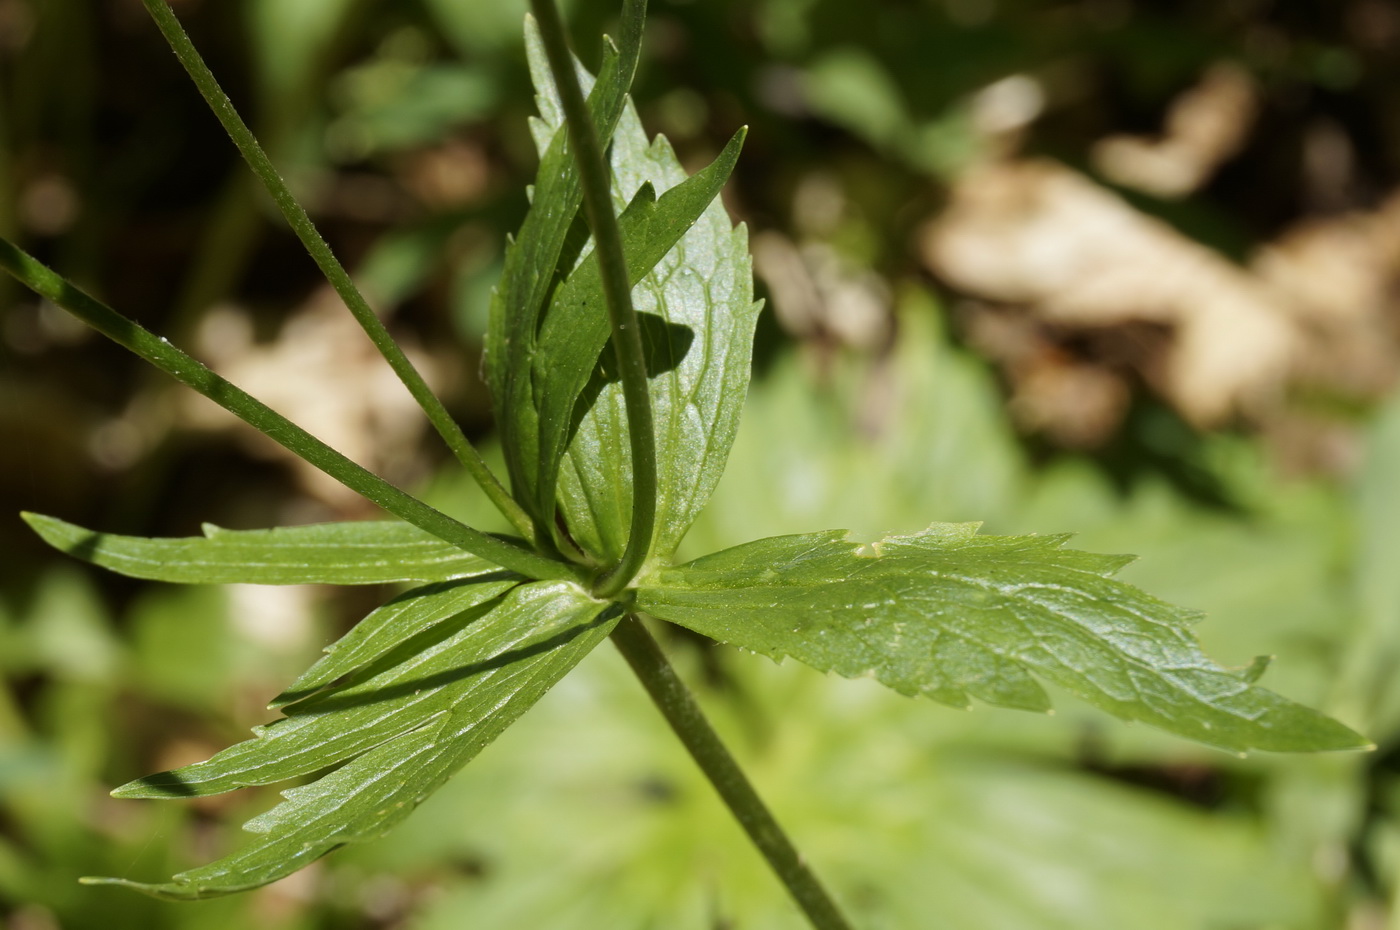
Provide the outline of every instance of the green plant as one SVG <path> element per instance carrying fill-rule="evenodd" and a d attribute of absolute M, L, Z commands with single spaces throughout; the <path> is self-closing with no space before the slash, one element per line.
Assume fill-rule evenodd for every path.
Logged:
<path fill-rule="evenodd" d="M 743 229 L 734 230 L 715 198 L 736 161 L 741 133 L 710 166 L 687 179 L 663 139 L 649 145 L 625 96 L 637 61 L 645 3 L 624 2 L 622 41 L 609 47 L 585 102 L 552 2 L 536 0 L 540 31 L 529 39 L 543 117 L 534 127 L 542 155 L 530 213 L 510 250 L 492 307 L 487 366 L 510 477 L 510 493 L 498 482 L 387 334 L 238 118 L 162 0 L 142 0 L 249 162 L 345 301 L 462 463 L 521 536 L 510 540 L 468 528 L 363 470 L 167 344 L 86 295 L 8 243 L 0 243 L 0 263 L 24 283 L 255 426 L 403 520 L 236 533 L 211 527 L 202 539 L 148 540 L 94 533 L 46 516 L 27 519 L 46 540 L 69 553 L 132 576 L 182 582 L 420 583 L 369 615 L 273 702 L 286 716 L 207 761 L 119 787 L 118 797 L 182 798 L 319 775 L 248 826 L 265 836 L 245 850 L 160 885 L 95 878 L 170 897 L 201 897 L 246 889 L 284 876 L 334 847 L 379 836 L 486 745 L 605 638 L 612 638 L 672 726 L 817 927 L 847 924 L 719 742 L 637 615 L 644 613 L 741 647 L 966 707 L 972 698 L 997 706 L 1048 711 L 1041 678 L 1116 714 L 1233 751 L 1360 749 L 1366 742 L 1340 724 L 1254 685 L 1264 663 L 1237 672 L 1208 661 L 1187 629 L 1193 617 L 1110 577 L 1128 560 L 1063 549 L 1064 537 L 980 537 L 972 524 L 936 524 L 919 534 L 861 542 L 840 531 L 760 540 L 677 566 L 670 556 L 718 481 L 744 399 L 754 318 Z"/>

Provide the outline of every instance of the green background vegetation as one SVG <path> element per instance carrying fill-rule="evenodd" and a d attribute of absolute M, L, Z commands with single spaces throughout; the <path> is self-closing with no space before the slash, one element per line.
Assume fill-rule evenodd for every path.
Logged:
<path fill-rule="evenodd" d="M 1159 596 L 1207 612 L 1199 635 L 1225 665 L 1276 655 L 1265 683 L 1363 729 L 1381 748 L 1365 756 L 1237 758 L 1114 721 L 1056 693 L 1056 716 L 948 709 L 680 637 L 669 645 L 765 796 L 862 926 L 989 928 L 1400 928 L 1391 904 L 1400 855 L 1396 664 L 1400 627 L 1400 403 L 1386 400 L 1400 348 L 1391 195 L 1400 180 L 1400 20 L 1379 0 L 1329 4 L 832 0 L 655 2 L 635 95 L 648 129 L 667 133 L 688 166 L 704 165 L 742 123 L 752 128 L 726 201 L 753 231 L 764 313 L 751 398 L 723 485 L 683 546 L 695 555 L 757 537 L 846 525 L 863 534 L 916 531 L 931 520 L 983 520 L 993 533 L 1077 531 L 1076 547 L 1143 556 L 1124 576 Z M 181 906 L 74 883 L 82 873 L 157 878 L 218 855 L 271 791 L 171 805 L 112 801 L 110 786 L 209 754 L 269 717 L 262 706 L 383 591 L 145 586 L 57 558 L 22 526 L 21 508 L 124 534 L 189 535 L 205 520 L 236 528 L 365 516 L 367 507 L 320 482 L 8 281 L 0 281 L 0 897 L 7 930 L 103 927 L 801 927 L 800 919 L 609 648 L 600 650 L 393 835 L 249 896 Z M 432 444 L 262 196 L 136 2 L 0 0 L 0 230 L 113 304 L 202 357 L 346 452 L 480 526 L 491 510 Z M 525 122 L 533 108 L 520 37 L 523 3 L 450 0 L 206 0 L 175 5 L 217 73 L 396 333 L 417 347 L 457 416 L 489 445 L 489 403 L 477 374 L 487 297 L 536 163 Z M 1121 207 L 1125 242 L 1143 229 L 1145 282 L 1187 280 L 1175 256 L 1204 254 L 1227 269 L 1198 293 L 1258 286 L 1308 351 L 1247 385 L 1181 366 L 1192 318 L 1144 285 L 1120 290 L 1093 324 L 1063 308 L 1124 261 L 1079 244 L 1102 201 L 1070 200 L 1045 238 L 1091 268 L 1083 280 L 1004 291 L 931 252 L 994 169 L 1044 165 L 1049 157 Z M 1102 156 L 1107 138 L 1170 139 L 1172 108 L 1225 62 L 1246 92 L 1241 136 L 1185 191 L 1135 182 Z M 1260 256 L 1271 249 L 1324 295 L 1334 317 L 1288 302 Z M 611 5 L 573 3 L 575 37 L 591 63 Z M 1224 324 L 1208 332 L 1241 371 L 1266 347 Z"/>

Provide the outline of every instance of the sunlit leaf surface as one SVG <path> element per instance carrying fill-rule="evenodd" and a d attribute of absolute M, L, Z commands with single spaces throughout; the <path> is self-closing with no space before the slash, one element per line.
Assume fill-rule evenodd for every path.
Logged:
<path fill-rule="evenodd" d="M 48 544 L 78 558 L 131 577 L 181 583 L 338 584 L 370 584 L 407 581 L 437 581 L 478 576 L 500 571 L 498 566 L 463 551 L 414 526 L 396 521 L 349 522 L 235 532 L 206 524 L 204 537 L 152 539 L 97 532 L 44 515 L 24 514 L 26 521 Z"/>
<path fill-rule="evenodd" d="M 1111 577 L 1131 559 L 1064 549 L 1065 536 L 978 536 L 975 524 L 937 524 L 922 533 L 859 544 L 840 531 L 759 540 L 662 572 L 637 594 L 639 608 L 722 641 L 776 657 L 791 656 L 817 668 L 851 676 L 870 676 L 905 694 L 922 694 L 954 706 L 968 706 L 971 698 L 1006 707 L 1045 711 L 1051 703 L 1036 679 L 1051 682 L 1122 718 L 1146 722 L 1205 743 L 1241 752 L 1253 748 L 1283 751 L 1364 748 L 1368 742 L 1330 718 L 1249 683 L 1247 675 L 1223 669 L 1205 656 L 1188 628 L 1197 615 L 1163 602 Z"/>
<path fill-rule="evenodd" d="M 708 500 L 724 469 L 749 382 L 753 331 L 760 307 L 752 298 L 752 269 L 745 226 L 734 227 L 720 201 L 714 199 L 665 257 L 634 287 L 632 298 L 638 314 L 659 324 L 642 333 L 647 342 L 659 482 L 656 533 L 651 547 L 657 560 L 669 556 Z M 572 418 L 577 422 L 559 479 L 559 504 L 570 534 L 584 549 L 603 560 L 617 559 L 626 545 L 631 506 L 631 472 L 625 406 L 619 382 L 601 383 L 595 397 L 586 394 Z M 611 143 L 615 209 L 622 212 L 648 184 L 658 193 L 658 208 L 672 190 L 687 191 L 684 199 L 676 195 L 675 216 L 694 208 L 712 184 L 707 172 L 720 184 L 737 152 L 738 135 L 712 166 L 690 181 L 665 136 L 649 139 L 630 100 L 623 110 Z M 531 127 L 542 151 L 559 132 L 564 120 L 540 45 L 526 36 L 541 116 Z"/>

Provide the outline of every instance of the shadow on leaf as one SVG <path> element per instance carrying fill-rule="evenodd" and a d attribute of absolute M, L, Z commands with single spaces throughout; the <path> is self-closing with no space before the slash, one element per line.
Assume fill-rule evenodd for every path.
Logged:
<path fill-rule="evenodd" d="M 695 338 L 694 330 L 687 326 L 669 321 L 659 315 L 650 313 L 637 313 L 647 371 L 650 378 L 675 370 L 689 353 Z M 566 444 L 571 443 L 583 419 L 595 404 L 606 386 L 621 381 L 613 340 L 611 336 L 603 349 L 587 384 L 576 400 Z"/>

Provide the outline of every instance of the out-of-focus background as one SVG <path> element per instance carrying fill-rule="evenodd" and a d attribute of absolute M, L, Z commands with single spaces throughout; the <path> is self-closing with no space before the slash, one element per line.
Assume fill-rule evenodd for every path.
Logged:
<path fill-rule="evenodd" d="M 799 843 L 865 927 L 983 930 L 1378 930 L 1395 927 L 1400 843 L 1400 401 L 1392 400 L 1400 356 L 1400 7 L 1389 0 L 869 0 L 654 0 L 635 98 L 644 121 L 698 167 L 743 123 L 752 131 L 725 202 L 749 226 L 764 311 L 745 421 L 721 490 L 684 545 L 690 556 L 763 535 L 827 528 L 910 532 L 933 520 L 985 520 L 988 532 L 1077 531 L 1079 547 L 1143 556 L 1125 574 L 1159 595 L 1206 612 L 1200 637 L 1228 665 L 1276 655 L 1266 685 L 1337 714 L 1380 744 L 1370 755 L 1238 758 L 1114 721 L 1058 694 L 1055 717 L 947 708 L 678 637 L 669 646 Z M 799 928 L 796 914 L 606 646 L 387 840 L 337 853 L 283 883 L 240 897 L 180 906 L 74 883 L 82 873 L 157 879 L 228 850 L 243 819 L 273 802 L 268 790 L 177 805 L 109 800 L 111 785 L 210 754 L 269 717 L 263 706 L 327 642 L 387 593 L 360 589 L 154 586 L 97 573 L 45 550 L 17 519 L 22 508 L 125 534 L 191 535 L 204 520 L 239 528 L 372 516 L 372 509 L 5 279 L 0 281 L 0 905 L 4 928 Z M 492 519 L 284 228 L 134 0 L 0 0 L 0 231 L 374 469 L 478 524 Z M 179 0 L 176 10 L 335 248 L 474 437 L 492 445 L 489 402 L 477 371 L 487 299 L 536 162 L 525 122 L 533 107 L 520 36 L 524 0 Z M 615 4 L 574 2 L 569 14 L 584 61 L 593 63 Z"/>

